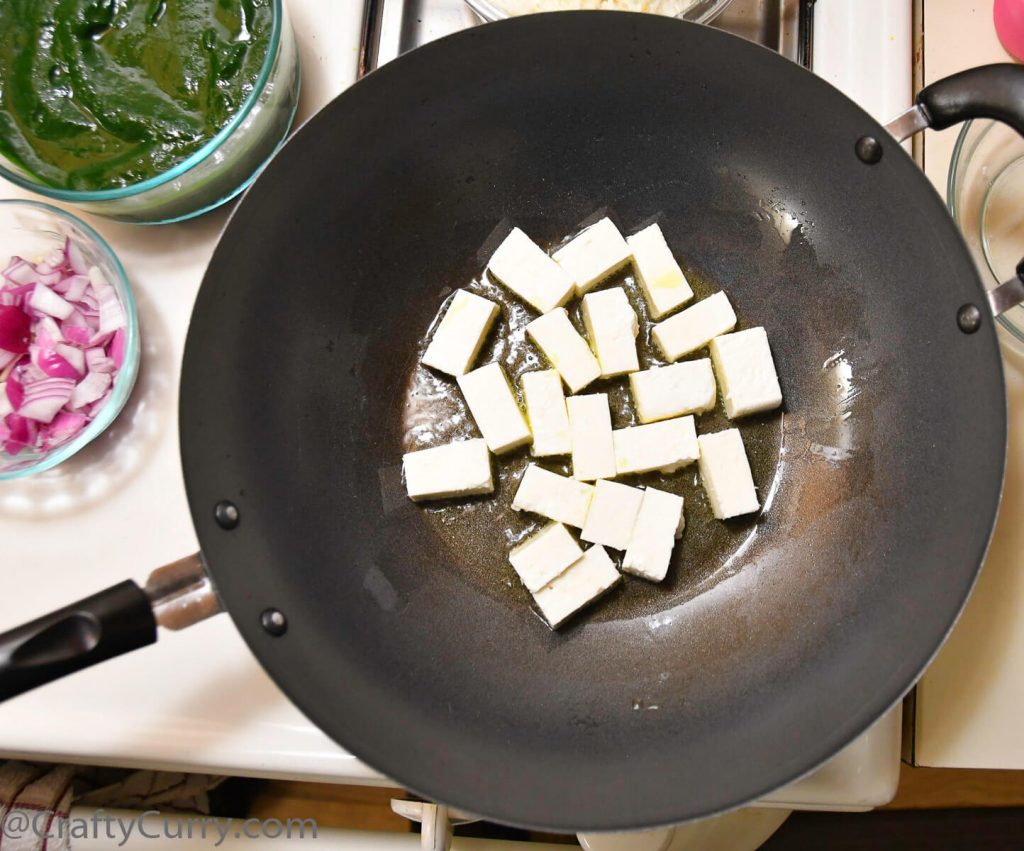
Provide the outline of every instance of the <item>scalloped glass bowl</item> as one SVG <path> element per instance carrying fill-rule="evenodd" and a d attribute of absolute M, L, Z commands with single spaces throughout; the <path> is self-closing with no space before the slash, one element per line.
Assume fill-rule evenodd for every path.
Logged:
<path fill-rule="evenodd" d="M 299 54 L 291 24 L 282 0 L 273 0 L 274 18 L 268 52 L 252 92 L 226 126 L 201 148 L 171 169 L 139 183 L 116 189 L 81 191 L 58 188 L 44 184 L 17 164 L 0 155 L 0 176 L 23 188 L 49 198 L 68 203 L 94 214 L 135 224 L 161 224 L 192 218 L 228 202 L 248 187 L 284 141 L 292 125 L 298 103 L 300 84 Z"/>
<path fill-rule="evenodd" d="M 65 238 L 69 237 L 79 245 L 88 264 L 98 266 L 115 288 L 124 308 L 127 320 L 125 354 L 122 366 L 116 377 L 110 397 L 92 421 L 70 441 L 43 453 L 24 451 L 13 457 L 0 451 L 0 481 L 29 476 L 52 468 L 69 458 L 97 437 L 113 422 L 128 400 L 137 377 L 140 357 L 139 327 L 135 299 L 122 266 L 108 244 L 89 225 L 72 215 L 48 204 L 32 201 L 0 200 L 0 264 L 4 265 L 12 254 L 33 258 L 63 247 Z"/>
<path fill-rule="evenodd" d="M 703 24 L 708 23 L 718 16 L 733 0 L 694 0 L 691 6 L 685 11 L 675 16 L 681 19 Z M 465 0 L 468 6 L 485 21 L 491 22 L 503 19 L 510 16 L 502 0 Z"/>
<path fill-rule="evenodd" d="M 964 125 L 956 142 L 947 181 L 947 205 L 966 242 L 986 289 L 990 289 L 1014 277 L 1017 263 L 1024 257 L 1024 139 L 1007 125 L 989 120 L 973 120 Z M 997 318 L 1011 336 L 1018 349 L 1024 351 L 1024 307 L 1017 306 Z"/>

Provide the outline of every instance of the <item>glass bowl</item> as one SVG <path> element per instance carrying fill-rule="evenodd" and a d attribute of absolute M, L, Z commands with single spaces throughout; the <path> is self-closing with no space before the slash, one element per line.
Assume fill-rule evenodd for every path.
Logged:
<path fill-rule="evenodd" d="M 140 346 L 137 312 L 132 290 L 120 262 L 107 243 L 88 225 L 73 215 L 48 204 L 30 201 L 0 200 L 0 261 L 4 266 L 12 254 L 33 258 L 63 247 L 67 237 L 78 244 L 88 265 L 98 267 L 117 292 L 126 315 L 126 335 L 124 361 L 115 379 L 110 397 L 90 423 L 70 441 L 45 452 L 23 451 L 13 458 L 0 451 L 0 481 L 32 475 L 54 467 L 69 458 L 102 433 L 117 417 L 130 395 L 138 373 Z"/>
<path fill-rule="evenodd" d="M 229 122 L 201 148 L 166 172 L 127 187 L 92 191 L 78 191 L 46 185 L 16 163 L 0 155 L 0 176 L 27 190 L 74 205 L 91 213 L 121 221 L 140 224 L 170 223 L 194 217 L 222 205 L 242 192 L 254 179 L 284 141 L 292 125 L 298 102 L 300 83 L 299 55 L 290 21 L 281 0 L 273 0 L 273 22 L 268 50 L 253 90 Z"/>
<path fill-rule="evenodd" d="M 679 18 L 698 23 L 708 23 L 718 16 L 733 0 L 694 0 L 689 8 L 675 16 Z M 468 6 L 485 21 L 491 22 L 507 18 L 510 14 L 506 9 L 504 5 L 505 0 L 465 0 Z"/>
<path fill-rule="evenodd" d="M 1017 264 L 1024 258 L 1024 138 L 1007 125 L 989 120 L 973 120 L 964 125 L 956 142 L 947 181 L 947 205 L 964 238 L 987 290 L 1015 277 Z M 1024 307 L 1017 306 L 999 316 L 998 320 L 1020 347 L 1024 346 Z"/>

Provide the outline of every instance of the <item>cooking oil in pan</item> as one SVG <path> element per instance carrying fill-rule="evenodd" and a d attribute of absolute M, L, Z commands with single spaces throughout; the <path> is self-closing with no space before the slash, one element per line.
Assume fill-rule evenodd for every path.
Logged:
<path fill-rule="evenodd" d="M 529 593 L 521 586 L 507 559 L 508 550 L 548 522 L 510 509 L 522 473 L 531 461 L 566 476 L 570 473 L 569 457 L 531 459 L 528 446 L 493 459 L 496 489 L 492 495 L 464 500 L 453 500 L 419 505 L 429 528 L 442 540 L 451 556 L 450 565 L 484 593 L 508 600 L 510 605 L 529 606 Z M 660 472 L 617 478 L 625 484 L 656 487 L 685 497 L 686 530 L 674 549 L 667 579 L 657 584 L 630 577 L 584 615 L 593 621 L 628 618 L 666 610 L 708 589 L 735 568 L 729 561 L 754 532 L 759 514 L 723 522 L 713 518 L 694 464 L 668 475 Z M 425 334 L 407 382 L 403 411 L 404 452 L 480 436 L 454 380 L 418 364 L 432 333 L 432 327 Z M 502 311 L 475 364 L 500 363 L 519 395 L 519 378 L 526 371 L 551 368 L 525 334 L 525 327 L 536 315 L 484 272 L 465 288 L 499 304 Z M 763 501 L 777 473 L 782 443 L 782 414 L 778 411 L 745 418 L 739 424 L 759 495 Z M 641 369 L 665 363 L 650 338 L 651 319 L 636 278 L 627 267 L 599 287 L 623 286 L 641 321 L 637 345 Z M 582 393 L 608 393 L 613 429 L 638 424 L 629 393 L 627 376 L 593 382 Z M 708 433 L 738 426 L 726 417 L 720 401 L 714 410 L 696 417 L 697 433 Z M 683 266 L 698 301 L 721 288 Z M 574 325 L 583 334 L 579 298 L 567 308 Z M 741 329 L 757 324 L 753 317 L 744 317 L 742 303 L 734 304 Z M 707 357 L 706 349 L 691 357 Z M 439 316 L 446 304 L 438 303 Z"/>

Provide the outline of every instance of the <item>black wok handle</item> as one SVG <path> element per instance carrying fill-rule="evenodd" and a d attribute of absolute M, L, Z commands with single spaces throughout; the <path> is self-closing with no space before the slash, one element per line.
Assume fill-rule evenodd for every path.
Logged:
<path fill-rule="evenodd" d="M 57 611 L 0 634 L 0 702 L 38 686 L 111 658 L 154 643 L 157 637 L 157 626 L 150 599 L 139 585 L 129 579 Z"/>
<path fill-rule="evenodd" d="M 1006 123 L 1024 136 L 1024 66 L 1008 63 L 983 66 L 967 70 L 936 81 L 919 92 L 914 106 L 887 124 L 886 129 L 900 142 L 927 128 L 942 130 L 964 121 L 977 118 L 987 118 Z"/>
<path fill-rule="evenodd" d="M 963 71 L 937 81 L 921 90 L 916 100 L 917 105 L 925 111 L 931 128 L 941 130 L 973 118 L 989 118 L 1008 124 L 1024 136 L 1024 67 L 1010 63 L 988 65 Z"/>

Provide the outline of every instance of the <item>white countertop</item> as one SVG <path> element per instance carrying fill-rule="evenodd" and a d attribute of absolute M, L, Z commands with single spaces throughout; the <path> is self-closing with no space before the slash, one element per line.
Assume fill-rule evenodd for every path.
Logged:
<path fill-rule="evenodd" d="M 186 223 L 146 229 L 86 216 L 118 253 L 136 290 L 144 352 L 138 384 L 123 414 L 107 433 L 69 462 L 42 476 L 0 484 L 0 539 L 4 540 L 4 594 L 0 595 L 0 624 L 14 625 L 129 577 L 142 581 L 151 569 L 198 549 L 188 510 L 178 454 L 177 406 L 180 365 L 191 310 L 204 271 L 228 214 L 223 210 Z M 0 753 L 99 764 L 188 767 L 200 771 L 332 779 L 342 776 L 380 783 L 382 779 L 327 739 L 292 706 L 258 665 L 227 616 L 218 617 L 178 634 L 164 634 L 154 646 L 93 668 L 0 706 Z M 300 49 L 303 77 L 299 121 L 310 116 L 355 80 L 363 12 L 363 0 L 288 0 Z M 1 197 L 32 197 L 0 180 Z"/>
<path fill-rule="evenodd" d="M 179 369 L 189 317 L 202 275 L 227 215 L 223 210 L 189 223 L 144 229 L 91 218 L 122 259 L 137 292 L 144 350 L 138 387 L 119 421 L 94 444 L 57 470 L 29 480 L 0 484 L 0 537 L 5 541 L 5 594 L 0 595 L 0 625 L 14 625 L 129 577 L 142 580 L 151 569 L 189 554 L 198 547 L 187 507 L 178 454 L 177 414 Z M 155 646 L 121 657 L 0 705 L 0 754 L 34 759 L 371 784 L 388 781 L 330 741 L 292 706 L 257 664 L 228 617 L 222 615 L 177 634 L 164 634 Z M 896 789 L 899 737 L 898 708 L 813 775 L 772 795 L 765 803 L 806 808 L 855 809 L 884 804 Z M 300 119 L 309 116 L 355 79 L 363 0 L 288 0 L 304 61 Z M 0 181 L 0 197 L 25 195 Z"/>
<path fill-rule="evenodd" d="M 992 545 L 978 582 L 957 627 L 917 688 L 915 760 L 921 766 L 1024 769 L 1024 736 L 1020 727 L 1024 702 L 1024 358 L 1004 334 L 1004 365 L 1008 387 L 1009 453 L 1003 500 Z M 963 0 L 924 0 L 924 68 L 926 84 L 969 67 L 1012 60 L 999 43 L 992 20 L 992 1 L 968 3 Z M 950 159 L 959 128 L 938 132 L 925 132 L 925 171 L 943 196 Z"/>

